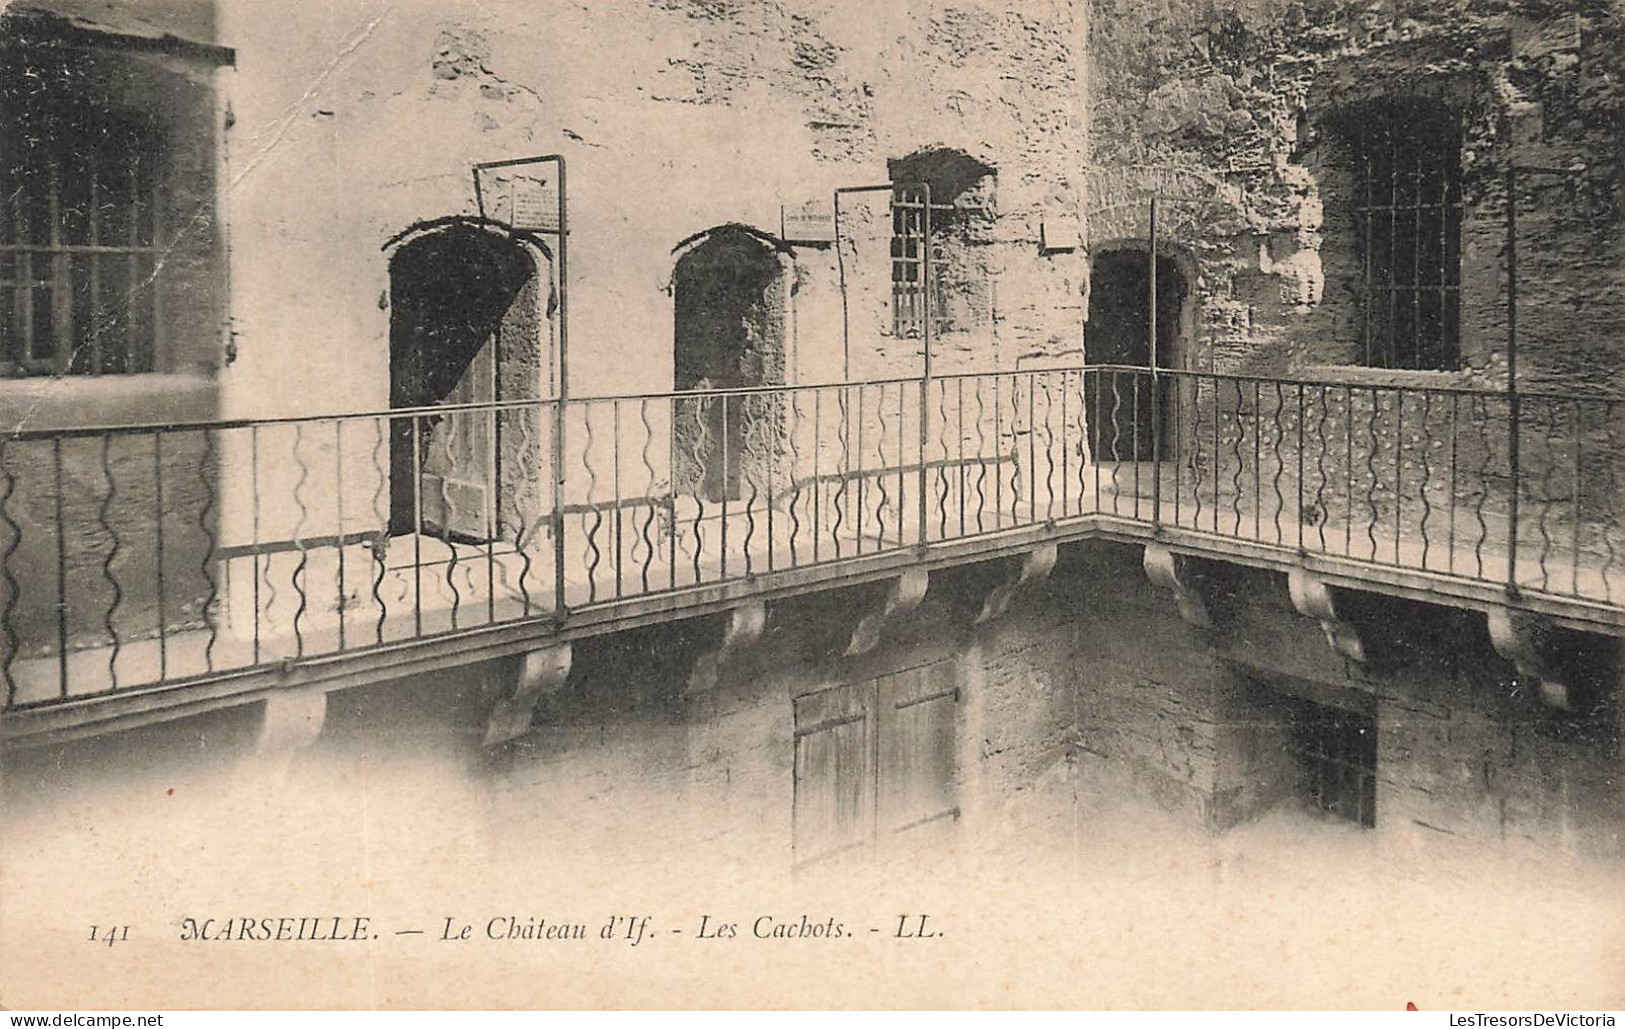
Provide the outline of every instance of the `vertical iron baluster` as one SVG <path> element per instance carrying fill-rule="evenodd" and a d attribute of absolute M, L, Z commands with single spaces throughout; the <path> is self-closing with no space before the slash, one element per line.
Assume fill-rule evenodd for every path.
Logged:
<path fill-rule="evenodd" d="M 1621 452 L 1616 436 L 1616 401 L 1605 401 L 1603 405 L 1604 435 L 1606 442 L 1603 450 L 1607 487 L 1606 495 L 1616 514 L 1615 519 L 1610 519 L 1606 510 L 1602 513 L 1603 519 L 1599 527 L 1606 552 L 1606 559 L 1601 573 L 1604 599 L 1611 603 L 1613 599 L 1611 574 L 1617 558 L 1611 522 L 1616 520 L 1621 496 L 1616 468 Z"/>
<path fill-rule="evenodd" d="M 1352 387 L 1344 385 L 1346 465 L 1346 495 L 1345 556 L 1352 556 L 1352 534 L 1354 499 L 1354 470 L 1353 455 L 1354 413 L 1352 403 Z"/>
<path fill-rule="evenodd" d="M 1580 596 L 1579 572 L 1581 547 L 1583 498 L 1582 477 L 1584 426 L 1580 401 L 1576 398 L 1572 403 L 1574 415 L 1574 445 L 1572 497 L 1572 554 L 1573 558 L 1572 579 L 1572 591 L 1575 596 Z"/>
<path fill-rule="evenodd" d="M 56 538 L 56 579 L 57 595 L 56 612 L 59 676 L 59 696 L 65 700 L 69 695 L 68 637 L 67 558 L 65 484 L 61 436 L 52 436 L 54 487 L 54 511 Z M 158 517 L 162 519 L 162 507 Z"/>
<path fill-rule="evenodd" d="M 1131 373 L 1132 440 L 1131 451 L 1133 458 L 1133 486 L 1134 490 L 1133 517 L 1137 520 L 1140 516 L 1141 490 L 1141 466 L 1140 429 L 1141 425 L 1140 408 L 1140 391 L 1138 387 L 1142 383 L 1137 373 Z"/>
<path fill-rule="evenodd" d="M 763 396 L 764 409 L 773 416 L 764 423 L 769 427 L 766 434 L 767 444 L 766 505 L 767 565 L 770 572 L 775 569 L 774 546 L 774 481 L 776 477 L 779 445 L 778 446 L 781 408 L 775 396 Z M 786 389 L 782 396 L 793 400 L 794 393 Z"/>
<path fill-rule="evenodd" d="M 679 416 L 680 399 L 672 396 L 669 400 L 668 431 L 668 460 L 667 464 L 669 485 L 668 506 L 670 522 L 667 538 L 669 558 L 669 587 L 675 590 L 678 560 L 677 538 L 681 530 L 678 518 L 677 501 L 678 490 L 677 475 L 678 462 L 676 442 L 676 429 Z"/>
<path fill-rule="evenodd" d="M 1003 462 L 1004 453 L 1002 447 L 1002 402 L 1000 388 L 1000 376 L 995 372 L 992 378 L 993 401 L 994 497 L 995 529 L 1002 528 L 1003 522 L 1002 498 Z"/>
<path fill-rule="evenodd" d="M 1451 574 L 1455 574 L 1455 551 L 1457 527 L 1459 424 L 1459 393 L 1451 393 L 1450 426 L 1450 459 L 1448 519 L 1447 568 Z"/>
<path fill-rule="evenodd" d="M 1394 537 L 1395 566 L 1402 564 L 1401 544 L 1403 500 L 1403 472 L 1405 460 L 1405 440 L 1403 430 L 1403 421 L 1405 392 L 1402 388 L 1397 388 L 1393 391 L 1396 413 L 1395 454 Z M 1425 493 L 1425 480 L 1423 488 Z"/>
<path fill-rule="evenodd" d="M 1029 498 L 1029 522 L 1036 521 L 1036 485 L 1037 481 L 1036 452 L 1036 425 L 1035 408 L 1036 374 L 1030 372 L 1028 376 L 1028 406 L 1027 433 L 1029 441 L 1028 486 Z"/>
<path fill-rule="evenodd" d="M 899 548 L 905 546 L 904 513 L 907 506 L 905 479 L 905 434 L 906 421 L 905 400 L 906 390 L 903 384 L 898 383 L 898 439 L 897 443 L 898 485 L 897 516 L 897 544 Z M 927 542 L 928 529 L 926 504 L 928 485 L 927 441 L 922 435 L 919 448 L 920 462 L 920 477 L 917 503 L 919 515 L 918 522 L 919 531 L 918 544 L 923 545 Z M 923 386 L 920 398 L 922 426 L 924 422 L 928 399 Z"/>
<path fill-rule="evenodd" d="M 860 555 L 864 553 L 866 510 L 865 498 L 866 472 L 863 442 L 865 393 L 865 386 L 860 383 L 857 387 L 857 400 L 855 416 L 855 440 L 853 451 L 855 462 L 854 470 L 856 477 L 856 505 L 855 520 L 856 552 Z"/>
<path fill-rule="evenodd" d="M 1319 388 L 1319 416 L 1317 422 L 1317 451 L 1316 455 L 1317 483 L 1315 505 L 1316 510 L 1318 547 L 1321 552 L 1327 552 L 1326 528 L 1329 521 L 1330 509 L 1326 499 L 1326 491 L 1330 484 L 1325 460 L 1329 445 L 1325 429 L 1330 418 L 1329 387 L 1322 384 Z"/>
<path fill-rule="evenodd" d="M 423 473 L 421 430 L 420 415 L 410 415 L 412 436 L 413 511 L 414 523 L 413 554 L 414 604 L 414 636 L 422 636 L 422 551 L 423 517 L 422 505 Z"/>
<path fill-rule="evenodd" d="M 252 501 L 251 520 L 253 571 L 252 596 L 254 622 L 252 632 L 252 664 L 259 665 L 261 655 L 261 601 L 260 588 L 261 566 L 259 458 L 259 424 L 250 426 L 250 441 L 251 463 L 250 477 Z"/>
<path fill-rule="evenodd" d="M 490 449 L 486 465 L 487 484 L 484 492 L 485 508 L 484 513 L 487 565 L 487 606 L 488 624 L 496 623 L 496 577 L 495 542 L 500 533 L 502 490 L 497 466 L 500 445 L 497 409 L 487 408 L 487 438 Z M 505 567 L 503 576 L 505 585 L 507 580 Z"/>
<path fill-rule="evenodd" d="M 1297 547 L 1300 552 L 1304 550 L 1304 473 L 1304 429 L 1306 413 L 1304 401 L 1304 383 L 1296 383 L 1297 402 L 1296 435 L 1296 501 L 1295 506 L 1297 526 Z"/>
<path fill-rule="evenodd" d="M 1202 510 L 1202 473 L 1201 402 L 1203 378 L 1199 373 L 1193 373 L 1190 379 L 1192 390 L 1191 444 L 1190 453 L 1193 496 L 1192 528 L 1200 531 Z"/>
<path fill-rule="evenodd" d="M 338 647 L 341 651 L 346 649 L 346 631 L 345 618 L 347 606 L 345 555 L 346 535 L 344 513 L 344 467 L 342 438 L 343 420 L 338 418 L 334 421 L 335 463 L 335 494 L 337 529 L 337 553 L 338 559 L 337 578 Z"/>
<path fill-rule="evenodd" d="M 798 439 L 801 424 L 799 409 L 800 390 L 789 390 L 788 395 L 790 400 L 789 425 L 787 436 L 787 443 L 789 450 L 789 482 L 791 491 L 787 508 L 792 530 L 788 541 L 790 568 L 799 567 L 799 537 L 801 522 L 797 509 L 801 500 L 802 486 L 801 466 L 802 458 L 800 445 Z"/>
<path fill-rule="evenodd" d="M 1219 533 L 1220 517 L 1222 466 L 1220 458 L 1220 451 L 1223 391 L 1222 386 L 1223 381 L 1216 374 L 1213 378 L 1214 394 L 1214 427 L 1213 440 L 1214 454 L 1213 467 L 1214 485 L 1213 498 L 1214 502 L 1213 525 L 1213 533 Z"/>
<path fill-rule="evenodd" d="M 1370 511 L 1370 520 L 1367 525 L 1367 534 L 1371 549 L 1370 560 L 1376 561 L 1378 553 L 1378 545 L 1375 535 L 1380 516 L 1376 498 L 1379 481 L 1376 465 L 1376 461 L 1379 445 L 1377 426 L 1379 411 L 1378 388 L 1372 387 L 1370 391 L 1371 397 L 1371 409 L 1367 424 L 1369 446 L 1366 463 L 1369 482 L 1367 497 L 1367 505 Z"/>
<path fill-rule="evenodd" d="M 820 482 L 820 471 L 822 446 L 821 429 L 821 400 L 824 390 L 815 388 L 814 395 L 813 471 L 812 547 L 813 563 L 818 563 L 820 558 L 820 542 L 823 493 Z"/>
<path fill-rule="evenodd" d="M 155 555 L 157 617 L 160 671 L 159 676 L 160 681 L 168 678 L 168 665 L 166 587 L 164 576 L 164 496 L 163 485 L 162 430 L 154 430 L 153 435 L 153 453 L 155 524 L 156 530 Z"/>
<path fill-rule="evenodd" d="M 965 431 L 964 424 L 965 408 L 963 400 L 963 377 L 956 380 L 956 397 L 958 432 L 957 454 L 959 459 L 958 480 L 958 523 L 960 536 L 966 535 L 966 515 L 967 471 L 965 463 Z"/>
<path fill-rule="evenodd" d="M 736 474 L 749 489 L 749 495 L 744 498 L 744 510 L 746 522 L 746 530 L 741 544 L 744 566 L 744 575 L 748 578 L 753 575 L 753 564 L 752 549 L 756 530 L 754 513 L 759 494 L 756 482 L 758 455 L 752 453 L 751 432 L 760 426 L 751 417 L 751 402 L 760 395 L 754 394 L 741 394 L 738 401 L 743 405 L 742 430 L 744 437 L 741 441 L 742 450 Z"/>
<path fill-rule="evenodd" d="M 623 597 L 623 551 L 624 547 L 623 530 L 621 478 L 621 401 L 614 398 L 611 402 L 612 418 L 612 485 L 614 500 L 613 534 L 615 551 L 615 597 Z"/>
<path fill-rule="evenodd" d="M 1097 370 L 1094 374 L 1094 416 L 1093 423 L 1094 441 L 1091 447 L 1091 457 L 1094 468 L 1094 511 L 1099 514 L 1103 507 L 1101 491 L 1102 486 L 1100 445 L 1103 440 L 1102 399 L 1103 392 L 1100 378 L 1103 373 Z"/>

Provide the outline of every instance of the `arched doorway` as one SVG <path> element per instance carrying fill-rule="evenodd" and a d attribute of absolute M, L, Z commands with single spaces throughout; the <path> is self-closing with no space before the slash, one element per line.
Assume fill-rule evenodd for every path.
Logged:
<path fill-rule="evenodd" d="M 390 263 L 390 407 L 396 409 L 474 404 L 552 396 L 555 386 L 550 324 L 552 290 L 550 264 L 539 244 L 489 230 L 470 220 L 451 219 L 400 244 Z M 518 537 L 540 509 L 544 487 L 538 448 L 546 440 L 546 415 L 538 406 L 502 410 L 457 411 L 392 420 L 389 532 L 393 535 L 419 532 L 467 542 Z"/>
<path fill-rule="evenodd" d="M 674 310 L 674 389 L 679 391 L 736 389 L 785 384 L 786 378 L 786 317 L 789 291 L 785 266 L 774 240 L 745 226 L 723 226 L 681 245 L 673 276 Z M 742 477 L 757 474 L 763 448 L 772 437 L 781 405 L 777 397 L 754 395 L 680 401 L 674 414 L 679 441 L 675 472 L 679 481 L 707 500 L 738 499 Z"/>
<path fill-rule="evenodd" d="M 1091 365 L 1121 365 L 1148 369 L 1151 361 L 1150 330 L 1150 273 L 1146 250 L 1125 248 L 1100 251 L 1092 258 L 1085 348 L 1086 362 Z M 1085 387 L 1091 451 L 1103 460 L 1152 460 L 1155 441 L 1150 422 L 1152 384 L 1146 375 L 1104 374 L 1090 377 Z M 1183 350 L 1184 306 L 1188 291 L 1184 274 L 1174 258 L 1157 257 L 1156 327 L 1158 368 L 1179 368 Z M 1163 379 L 1160 409 L 1163 422 L 1161 459 L 1173 451 L 1169 423 L 1173 413 L 1174 382 Z"/>

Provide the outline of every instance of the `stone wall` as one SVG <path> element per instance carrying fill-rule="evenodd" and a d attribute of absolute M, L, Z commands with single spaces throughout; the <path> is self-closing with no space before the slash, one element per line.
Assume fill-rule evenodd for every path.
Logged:
<path fill-rule="evenodd" d="M 1168 250 L 1194 263 L 1198 317 L 1187 360 L 1188 367 L 1273 374 L 1325 371 L 1360 381 L 1397 381 L 1387 373 L 1359 371 L 1359 297 L 1352 262 L 1346 174 L 1337 167 L 1336 117 L 1351 104 L 1369 100 L 1425 98 L 1445 103 L 1459 115 L 1462 128 L 1461 356 L 1459 372 L 1397 380 L 1503 388 L 1506 370 L 1505 168 L 1508 163 L 1572 170 L 1561 176 L 1523 174 L 1519 192 L 1520 386 L 1618 391 L 1623 369 L 1609 347 L 1625 320 L 1619 300 L 1625 257 L 1620 240 L 1622 173 L 1621 21 L 1607 5 L 1389 3 L 1360 8 L 1334 3 L 1268 3 L 1218 10 L 1200 3 L 1135 4 L 1101 0 L 1090 9 L 1091 241 L 1146 238 L 1144 203 L 1154 191 L 1204 200 L 1167 205 L 1160 234 Z"/>

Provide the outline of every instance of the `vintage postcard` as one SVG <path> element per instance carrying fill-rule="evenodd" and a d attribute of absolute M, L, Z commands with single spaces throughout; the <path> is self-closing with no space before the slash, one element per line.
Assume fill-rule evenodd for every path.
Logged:
<path fill-rule="evenodd" d="M 1625 620 L 1625 15 L 1603 0 L 14 0 L 0 6 L 0 1005 L 13 1010 L 703 1008 L 1607 1009 L 1625 1006 L 1625 798 L 1620 644 Z"/>

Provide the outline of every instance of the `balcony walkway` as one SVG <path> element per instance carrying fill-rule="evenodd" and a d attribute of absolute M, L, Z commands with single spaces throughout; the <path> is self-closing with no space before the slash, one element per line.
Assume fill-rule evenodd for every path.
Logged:
<path fill-rule="evenodd" d="M 1049 544 L 1097 538 L 1156 543 L 1186 555 L 1277 570 L 1308 569 L 1327 584 L 1488 611 L 1517 608 L 1577 630 L 1625 634 L 1625 550 L 1617 497 L 1599 500 L 1613 467 L 1594 465 L 1604 446 L 1581 452 L 1586 440 L 1615 438 L 1616 401 L 1555 401 L 1539 416 L 1539 469 L 1509 492 L 1493 443 L 1504 435 L 1489 401 L 1370 390 L 1367 404 L 1342 386 L 1273 383 L 1277 402 L 1258 402 L 1264 387 L 1231 377 L 1196 377 L 1183 394 L 1171 394 L 1173 425 L 1163 461 L 1091 459 L 1090 450 L 1143 452 L 1152 434 L 1138 403 L 1102 417 L 1132 417 L 1085 432 L 1085 406 L 1105 407 L 1106 385 L 1087 376 L 1112 374 L 1111 393 L 1133 394 L 1115 381 L 1118 372 L 1079 369 L 991 375 L 993 404 L 983 405 L 981 379 L 951 379 L 959 419 L 948 413 L 949 383 L 931 405 L 936 434 L 915 436 L 918 395 L 885 386 L 871 419 L 861 384 L 810 388 L 757 406 L 764 424 L 778 424 L 782 443 L 740 452 L 746 467 L 726 501 L 694 484 L 673 488 L 684 456 L 705 444 L 679 436 L 708 394 L 667 398 L 670 410 L 651 413 L 649 398 L 628 398 L 640 417 L 621 417 L 618 399 L 581 401 L 584 428 L 600 416 L 567 466 L 586 469 L 587 495 L 562 508 L 562 569 L 551 516 L 533 518 L 522 547 L 510 539 L 451 543 L 425 531 L 385 539 L 352 532 L 346 543 L 300 535 L 267 546 L 216 547 L 212 535 L 187 623 L 111 634 L 93 628 L 58 634 L 68 647 L 24 640 L 5 665 L 11 690 L 0 737 L 95 731 L 305 687 L 326 689 L 526 652 L 550 642 L 709 614 L 755 600 L 896 577 L 909 570 L 1021 555 Z M 68 583 L 66 610 L 80 609 L 78 626 L 106 624 L 108 602 L 73 586 L 131 575 L 104 552 L 105 562 Z M 204 436 L 192 449 L 206 456 L 222 452 L 216 437 L 242 426 L 165 427 Z M 385 473 L 373 453 L 361 494 L 381 494 Z M 355 415 L 380 441 L 384 419 L 424 415 Z M 303 480 L 311 469 L 296 437 L 288 453 Z M 100 501 L 100 525 L 110 531 L 111 494 Z M 1560 426 L 1568 417 L 1576 442 L 1563 451 Z M 115 486 L 104 443 L 102 473 L 110 493 Z M 833 428 L 808 411 L 841 411 Z M 257 456 L 275 449 L 256 427 Z M 303 523 L 310 497 L 293 496 Z M 27 540 L 13 511 L 5 521 Z M 336 466 L 340 495 L 348 465 Z"/>

